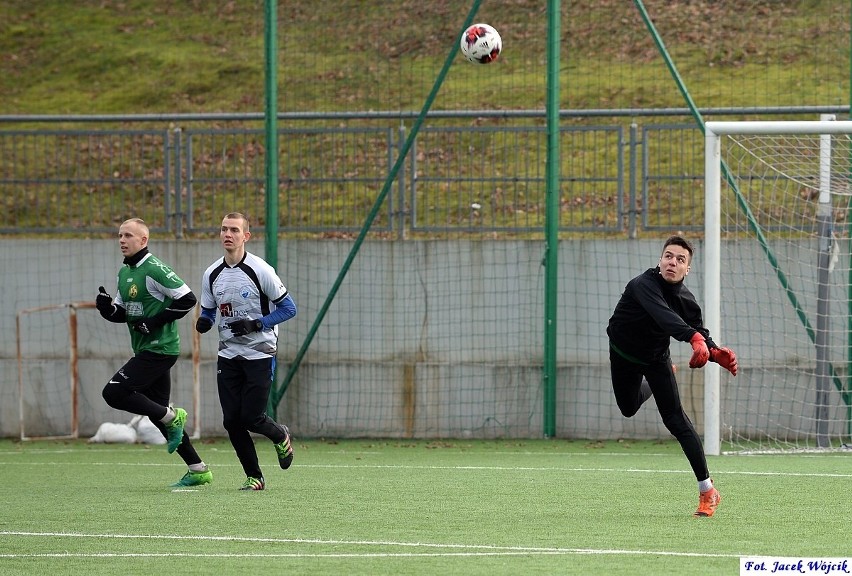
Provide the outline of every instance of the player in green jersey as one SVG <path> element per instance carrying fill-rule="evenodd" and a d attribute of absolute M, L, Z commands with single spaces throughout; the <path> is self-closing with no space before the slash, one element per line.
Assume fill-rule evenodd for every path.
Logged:
<path fill-rule="evenodd" d="M 121 223 L 118 238 L 124 266 L 119 270 L 115 300 L 102 285 L 96 298 L 97 309 L 107 321 L 128 324 L 134 356 L 109 380 L 103 391 L 103 397 L 109 406 L 135 414 L 147 416 L 165 436 L 169 453 L 177 452 L 188 466 L 188 471 L 173 487 L 204 485 L 212 481 L 212 473 L 198 455 L 184 429 L 187 417 L 185 409 L 171 407 L 169 403 L 171 388 L 170 370 L 176 362 L 180 352 L 180 341 L 176 321 L 186 315 L 195 305 L 197 300 L 192 291 L 171 268 L 148 251 L 149 228 L 141 219 L 133 218 Z"/>

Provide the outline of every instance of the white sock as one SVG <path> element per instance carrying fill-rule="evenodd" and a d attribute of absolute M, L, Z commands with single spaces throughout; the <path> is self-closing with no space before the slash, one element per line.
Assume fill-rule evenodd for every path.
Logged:
<path fill-rule="evenodd" d="M 189 470 L 193 472 L 203 472 L 207 471 L 208 468 L 206 464 L 202 461 L 202 462 L 195 464 L 189 465 Z"/>
<path fill-rule="evenodd" d="M 160 420 L 163 424 L 167 424 L 171 423 L 174 419 L 176 415 L 175 410 L 171 406 L 167 406 L 167 411 L 164 417 Z"/>
<path fill-rule="evenodd" d="M 699 493 L 704 493 L 712 489 L 713 485 L 712 480 L 709 478 L 698 482 Z"/>

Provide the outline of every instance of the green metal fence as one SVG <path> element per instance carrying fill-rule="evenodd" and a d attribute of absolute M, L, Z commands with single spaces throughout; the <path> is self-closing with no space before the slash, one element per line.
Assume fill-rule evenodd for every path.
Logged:
<path fill-rule="evenodd" d="M 187 119 L 185 128 L 100 128 L 96 119 L 80 122 L 75 129 L 0 129 L 0 201 L 7 216 L 0 228 L 1 234 L 113 234 L 116 224 L 131 214 L 140 215 L 158 232 L 178 237 L 216 232 L 218 217 L 238 206 L 263 225 L 265 204 L 264 135 L 262 128 L 196 126 Z M 392 238 L 473 233 L 533 235 L 542 233 L 545 214 L 545 128 L 522 116 L 507 125 L 485 126 L 432 125 L 420 131 L 370 234 Z M 659 123 L 666 115 L 645 117 L 647 124 L 599 124 L 561 128 L 560 234 L 601 234 L 634 237 L 643 231 L 700 230 L 703 220 L 703 158 L 701 133 L 692 123 Z M 284 234 L 344 237 L 357 234 L 408 133 L 404 122 L 392 128 L 385 117 L 370 118 L 371 126 L 279 129 L 279 233 Z M 811 118 L 811 114 L 787 109 L 785 117 Z M 124 125 L 151 121 L 131 116 L 123 118 Z M 446 115 L 438 120 L 452 125 L 459 119 Z M 754 111 L 738 110 L 741 117 Z"/>

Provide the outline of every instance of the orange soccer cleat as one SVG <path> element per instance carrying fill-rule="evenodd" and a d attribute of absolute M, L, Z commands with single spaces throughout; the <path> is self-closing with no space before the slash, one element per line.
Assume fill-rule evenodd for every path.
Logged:
<path fill-rule="evenodd" d="M 694 514 L 697 517 L 709 517 L 713 515 L 721 501 L 721 496 L 714 486 L 708 491 L 700 494 L 698 508 Z"/>

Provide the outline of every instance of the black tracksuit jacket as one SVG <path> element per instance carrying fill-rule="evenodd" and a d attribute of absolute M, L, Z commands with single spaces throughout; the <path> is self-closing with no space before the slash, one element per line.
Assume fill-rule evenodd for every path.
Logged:
<path fill-rule="evenodd" d="M 667 360 L 669 356 L 670 337 L 688 343 L 697 330 L 703 335 L 710 349 L 718 346 L 710 339 L 709 332 L 703 325 L 701 309 L 693 295 L 682 282 L 675 284 L 668 283 L 660 273 L 660 267 L 649 269 L 629 281 L 609 321 L 607 335 L 616 352 L 630 361 L 648 364 Z"/>

